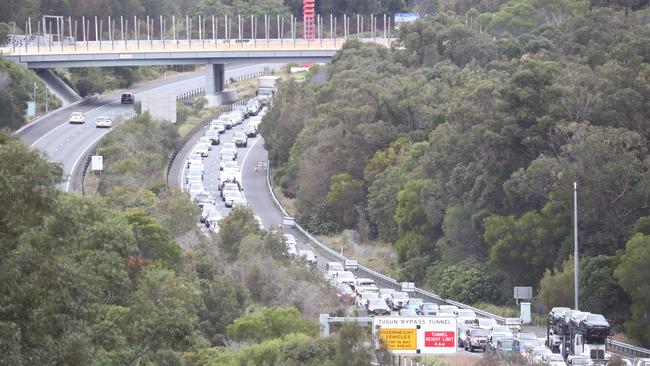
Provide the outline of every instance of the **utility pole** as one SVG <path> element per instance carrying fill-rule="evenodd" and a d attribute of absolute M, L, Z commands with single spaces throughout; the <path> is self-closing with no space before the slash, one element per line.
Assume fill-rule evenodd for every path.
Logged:
<path fill-rule="evenodd" d="M 579 257 L 578 244 L 578 220 L 577 197 L 577 182 L 574 182 L 574 304 L 575 310 L 579 310 L 579 262 L 578 255 Z"/>

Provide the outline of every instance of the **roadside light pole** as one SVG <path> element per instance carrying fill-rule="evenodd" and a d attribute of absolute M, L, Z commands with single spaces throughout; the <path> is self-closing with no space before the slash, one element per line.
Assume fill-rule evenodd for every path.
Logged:
<path fill-rule="evenodd" d="M 574 307 L 577 311 L 579 308 L 579 263 L 578 254 L 579 256 L 578 247 L 578 221 L 577 198 L 577 182 L 574 182 Z"/>

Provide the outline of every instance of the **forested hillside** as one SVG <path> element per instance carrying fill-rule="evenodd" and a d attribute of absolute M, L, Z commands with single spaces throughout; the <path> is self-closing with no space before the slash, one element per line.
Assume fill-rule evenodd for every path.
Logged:
<path fill-rule="evenodd" d="M 320 312 L 338 313 L 339 305 L 334 289 L 327 286 L 319 273 L 282 255 L 278 248 L 284 245 L 281 234 L 261 231 L 250 209 L 237 209 L 222 221 L 220 240 L 207 240 L 201 235 L 182 251 L 174 238 L 196 227 L 164 219 L 170 215 L 183 211 L 192 223 L 197 221 L 195 207 L 185 195 L 172 192 L 154 194 L 145 183 L 138 192 L 127 192 L 128 188 L 114 189 L 104 198 L 90 199 L 58 191 L 55 184 L 61 179 L 60 170 L 13 137 L 0 133 L 0 296 L 0 365 L 190 365 L 369 365 L 373 349 L 366 331 L 357 325 L 345 326 L 337 336 L 321 338 L 319 324 L 315 320 Z"/>
<path fill-rule="evenodd" d="M 580 214 L 581 278 L 582 309 L 605 315 L 630 336 L 647 345 L 650 341 L 647 319 L 650 297 L 640 284 L 650 282 L 650 245 L 647 226 L 650 200 L 650 159 L 647 152 L 650 133 L 650 16 L 644 2 L 561 1 L 517 0 L 506 2 L 453 2 L 450 9 L 401 27 L 391 49 L 349 41 L 335 57 L 332 64 L 314 72 L 304 84 L 285 81 L 262 125 L 277 183 L 295 202 L 301 221 L 319 234 L 353 228 L 364 237 L 392 243 L 398 255 L 400 277 L 428 286 L 443 295 L 465 302 L 511 302 L 512 286 L 533 286 L 540 302 L 547 307 L 573 304 L 570 256 L 573 252 L 572 208 L 573 181 L 578 183 Z"/>

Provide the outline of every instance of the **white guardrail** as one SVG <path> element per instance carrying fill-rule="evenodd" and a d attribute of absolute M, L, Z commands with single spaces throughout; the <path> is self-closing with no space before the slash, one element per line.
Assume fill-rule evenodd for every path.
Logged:
<path fill-rule="evenodd" d="M 427 300 L 441 304 L 446 304 L 458 306 L 460 308 L 471 310 L 477 314 L 486 317 L 494 319 L 500 323 L 505 323 L 506 318 L 488 312 L 450 299 L 445 299 L 438 295 L 419 288 L 415 288 L 414 292 Z M 650 357 L 650 350 L 643 348 L 612 340 L 608 340 L 608 344 L 609 348 L 625 355 L 636 357 Z M 357 271 L 363 272 L 365 276 L 373 278 L 379 284 L 398 289 L 401 289 L 401 284 L 394 279 L 359 264 Z M 331 257 L 343 263 L 348 258 L 330 248 L 308 232 L 296 222 L 293 226 L 298 230 L 322 250 Z M 285 216 L 291 216 L 278 199 L 271 183 L 271 170 L 269 161 L 269 167 L 267 170 L 267 185 L 275 203 Z"/>

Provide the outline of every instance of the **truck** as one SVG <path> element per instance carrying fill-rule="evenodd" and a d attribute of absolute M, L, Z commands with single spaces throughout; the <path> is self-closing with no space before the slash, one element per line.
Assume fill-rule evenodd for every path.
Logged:
<path fill-rule="evenodd" d="M 549 315 L 549 319 L 547 329 L 546 346 L 552 350 L 560 352 L 564 358 L 571 362 L 575 356 L 581 356 L 588 357 L 593 365 L 606 365 L 611 356 L 606 349 L 607 338 L 610 334 L 610 328 L 608 323 L 602 324 L 592 324 L 588 322 L 582 322 L 579 324 L 572 324 L 567 317 L 562 318 L 555 315 L 553 310 Z M 556 310 L 564 310 L 564 308 L 553 309 Z"/>
<path fill-rule="evenodd" d="M 258 101 L 263 105 L 269 104 L 273 96 L 277 89 L 281 76 L 262 76 L 259 78 L 258 89 L 256 93 L 258 97 Z"/>

